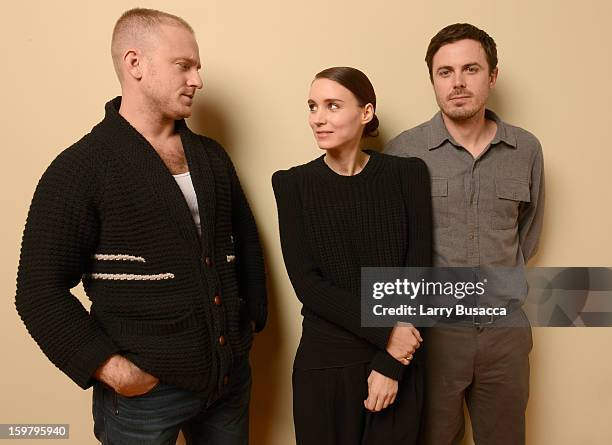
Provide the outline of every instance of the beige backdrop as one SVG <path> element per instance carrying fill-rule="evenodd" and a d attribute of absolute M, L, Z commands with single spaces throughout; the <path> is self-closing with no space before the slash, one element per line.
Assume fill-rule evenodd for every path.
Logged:
<path fill-rule="evenodd" d="M 123 10 L 136 5 L 164 9 L 184 17 L 194 26 L 199 40 L 203 65 L 204 90 L 197 99 L 190 127 L 220 140 L 232 156 L 255 213 L 264 244 L 269 274 L 270 315 L 267 330 L 258 336 L 252 356 L 255 374 L 252 411 L 252 444 L 293 444 L 290 379 L 292 360 L 300 333 L 300 308 L 286 275 L 279 246 L 275 203 L 269 179 L 275 170 L 302 163 L 320 155 L 307 125 L 306 97 L 311 77 L 322 68 L 341 64 L 359 67 L 369 75 L 377 91 L 382 129 L 378 147 L 402 130 L 429 119 L 436 109 L 423 58 L 428 41 L 438 29 L 453 22 L 468 21 L 489 31 L 499 44 L 500 78 L 490 106 L 506 120 L 530 130 L 540 138 L 544 148 L 548 196 L 543 240 L 536 266 L 612 266 L 612 204 L 609 181 L 612 153 L 609 138 L 612 64 L 609 28 L 612 12 L 609 0 L 564 1 L 437 1 L 428 7 L 425 2 L 336 0 L 236 2 L 210 0 L 125 2 L 39 1 L 3 2 L 0 54 L 3 60 L 0 81 L 3 160 L 0 164 L 2 231 L 0 334 L 3 349 L 0 382 L 0 423 L 70 423 L 71 444 L 93 444 L 90 391 L 82 391 L 49 363 L 27 333 L 14 309 L 15 277 L 22 229 L 34 187 L 49 162 L 102 118 L 104 103 L 119 92 L 108 49 L 113 23 Z M 528 444 L 612 444 L 612 380 L 611 329 L 548 329 L 535 329 L 528 425 Z"/>

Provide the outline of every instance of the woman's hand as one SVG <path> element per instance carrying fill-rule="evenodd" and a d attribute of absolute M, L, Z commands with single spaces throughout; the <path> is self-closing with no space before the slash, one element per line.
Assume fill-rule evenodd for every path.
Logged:
<path fill-rule="evenodd" d="M 364 402 L 365 408 L 373 412 L 378 412 L 386 408 L 394 402 L 398 391 L 398 381 L 385 376 L 374 370 L 372 370 L 368 378 L 368 397 Z"/>

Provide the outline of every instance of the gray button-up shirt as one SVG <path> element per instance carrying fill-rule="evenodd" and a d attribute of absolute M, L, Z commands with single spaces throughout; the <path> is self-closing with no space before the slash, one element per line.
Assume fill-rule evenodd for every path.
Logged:
<path fill-rule="evenodd" d="M 497 132 L 492 141 L 476 159 L 450 135 L 439 112 L 429 121 L 402 133 L 392 140 L 385 149 L 386 153 L 403 157 L 414 156 L 423 159 L 428 166 L 432 182 L 432 195 L 434 218 L 434 265 L 440 267 L 523 266 L 536 250 L 542 226 L 544 198 L 544 178 L 542 149 L 538 140 L 531 133 L 503 122 L 493 112 L 486 110 L 486 118 L 497 122 Z"/>

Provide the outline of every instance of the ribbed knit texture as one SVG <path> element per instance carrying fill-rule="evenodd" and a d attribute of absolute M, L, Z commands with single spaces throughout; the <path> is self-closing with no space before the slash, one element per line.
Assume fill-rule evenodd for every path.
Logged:
<path fill-rule="evenodd" d="M 286 267 L 297 296 L 303 304 L 303 333 L 295 362 L 295 367 L 309 369 L 342 366 L 354 363 L 370 361 L 374 369 L 392 378 L 400 379 L 404 366 L 385 351 L 391 328 L 361 328 L 360 283 L 361 267 L 430 266 L 432 253 L 431 204 L 429 175 L 425 164 L 417 158 L 398 158 L 369 151 L 370 159 L 359 174 L 351 176 L 338 175 L 326 165 L 322 157 L 304 165 L 275 173 L 272 180 L 277 202 L 282 249 Z"/>
<path fill-rule="evenodd" d="M 263 260 L 254 219 L 228 156 L 216 141 L 193 134 L 181 120 L 176 123 L 190 168 L 204 230 L 200 240 L 185 200 L 176 182 L 151 145 L 118 114 L 120 97 L 106 104 L 106 118 L 93 131 L 57 157 L 41 178 L 33 198 L 24 233 L 17 282 L 16 307 L 29 332 L 52 362 L 84 389 L 92 384 L 92 374 L 112 353 L 120 353 L 164 382 L 199 391 L 219 391 L 232 363 L 247 354 L 252 340 L 250 320 L 254 320 L 259 330 L 264 326 L 267 312 Z M 90 315 L 69 291 L 82 279 L 92 306 Z M 221 305 L 214 304 L 215 294 L 221 297 Z M 218 341 L 221 334 L 226 339 L 225 346 Z"/>

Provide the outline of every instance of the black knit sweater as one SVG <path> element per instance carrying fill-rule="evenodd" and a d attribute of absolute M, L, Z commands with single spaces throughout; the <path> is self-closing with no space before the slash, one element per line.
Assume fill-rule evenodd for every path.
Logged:
<path fill-rule="evenodd" d="M 275 173 L 272 180 L 277 202 L 282 249 L 287 270 L 297 296 L 303 304 L 303 333 L 295 361 L 295 368 L 314 369 L 341 366 L 361 362 L 371 362 L 372 368 L 394 379 L 402 377 L 403 365 L 385 351 L 391 328 L 361 328 L 360 283 L 361 267 L 430 266 L 432 244 L 430 182 L 426 165 L 418 158 L 398 158 L 369 151 L 370 159 L 361 172 L 353 176 L 338 175 L 326 165 L 322 157 L 303 165 Z"/>
<path fill-rule="evenodd" d="M 211 393 L 222 391 L 233 362 L 248 354 L 252 339 L 250 320 L 254 320 L 258 330 L 263 328 L 267 313 L 263 260 L 254 219 L 229 158 L 221 146 L 212 140 L 192 133 L 182 120 L 175 123 L 184 147 L 197 197 L 203 231 L 200 239 L 183 195 L 171 174 L 153 148 L 118 112 L 121 97 L 106 104 L 106 117 L 91 132 L 56 158 L 41 178 L 33 198 L 24 233 L 17 282 L 16 307 L 29 332 L 52 362 L 83 388 L 91 386 L 93 373 L 111 354 L 120 353 L 162 381 L 184 388 Z M 90 314 L 69 291 L 81 281 L 92 304 Z"/>

